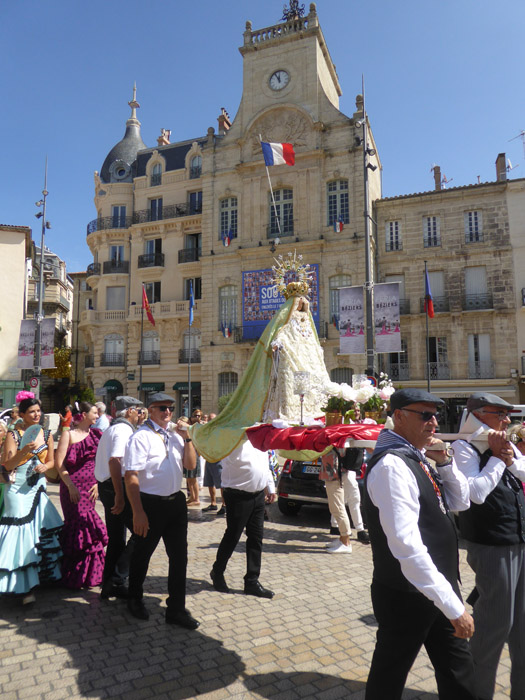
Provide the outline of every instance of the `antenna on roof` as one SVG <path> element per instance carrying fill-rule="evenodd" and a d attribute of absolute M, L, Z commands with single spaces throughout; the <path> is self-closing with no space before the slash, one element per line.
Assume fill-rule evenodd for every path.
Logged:
<path fill-rule="evenodd" d="M 453 178 L 448 179 L 444 173 L 441 180 L 442 186 L 443 184 L 445 189 L 447 184 L 448 183 L 453 181 Z"/>
<path fill-rule="evenodd" d="M 506 171 L 509 172 L 517 167 L 519 167 L 519 164 L 513 166 L 509 158 L 507 161 Z"/>
<path fill-rule="evenodd" d="M 510 138 L 509 142 L 518 138 L 521 138 L 523 146 L 524 156 L 525 159 L 525 130 L 521 130 L 520 133 L 511 139 Z"/>

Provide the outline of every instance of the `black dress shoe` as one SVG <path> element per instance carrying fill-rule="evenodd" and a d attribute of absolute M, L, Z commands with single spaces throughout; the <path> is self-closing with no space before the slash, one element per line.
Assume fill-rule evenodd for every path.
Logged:
<path fill-rule="evenodd" d="M 274 597 L 274 592 L 262 586 L 259 581 L 254 582 L 256 583 L 245 584 L 244 589 L 244 593 L 248 595 L 252 595 L 261 598 L 265 598 L 270 599 Z"/>
<path fill-rule="evenodd" d="M 224 505 L 219 509 L 218 513 L 217 511 L 217 516 L 221 516 L 221 517 L 226 515 L 226 509 Z"/>
<path fill-rule="evenodd" d="M 217 511 L 217 505 L 213 504 L 211 504 L 201 510 L 204 512 Z"/>
<path fill-rule="evenodd" d="M 366 544 L 370 544 L 370 538 L 368 533 L 364 530 L 357 532 L 357 539 L 362 543 Z"/>
<path fill-rule="evenodd" d="M 180 611 L 166 611 L 166 623 L 176 625 L 192 630 L 196 629 L 200 626 L 200 622 L 195 619 L 189 612 L 187 609 Z"/>
<path fill-rule="evenodd" d="M 210 575 L 214 589 L 220 592 L 229 593 L 230 590 L 226 582 L 223 574 L 216 573 L 212 568 Z"/>
<path fill-rule="evenodd" d="M 128 588 L 124 585 L 120 585 L 116 586 L 110 583 L 103 585 L 100 594 L 100 599 L 106 600 L 112 597 L 127 599 L 128 597 Z"/>
<path fill-rule="evenodd" d="M 143 599 L 128 598 L 127 605 L 128 610 L 132 616 L 138 619 L 145 620 L 149 620 L 149 613 L 142 600 Z"/>

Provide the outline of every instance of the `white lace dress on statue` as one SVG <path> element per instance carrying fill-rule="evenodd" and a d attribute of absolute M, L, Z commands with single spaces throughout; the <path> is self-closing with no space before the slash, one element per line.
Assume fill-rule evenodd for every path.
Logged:
<path fill-rule="evenodd" d="M 299 423 L 301 412 L 299 395 L 294 393 L 294 372 L 308 372 L 310 376 L 310 389 L 304 396 L 303 413 L 304 419 L 319 417 L 322 413 L 321 408 L 326 401 L 327 395 L 325 387 L 331 383 L 324 361 L 324 357 L 315 332 L 309 311 L 298 311 L 296 305 L 289 318 L 288 322 L 279 330 L 272 343 L 273 357 L 273 365 L 269 390 L 263 414 L 263 422 L 270 422 L 275 419 L 282 419 L 292 423 Z M 303 300 L 303 308 L 307 307 L 307 303 Z"/>

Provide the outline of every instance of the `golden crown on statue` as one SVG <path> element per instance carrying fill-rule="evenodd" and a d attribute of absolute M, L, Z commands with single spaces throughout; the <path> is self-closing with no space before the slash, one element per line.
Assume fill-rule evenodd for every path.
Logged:
<path fill-rule="evenodd" d="M 313 278 L 313 274 L 310 270 L 310 265 L 302 262 L 304 256 L 300 255 L 289 252 L 287 256 L 279 255 L 278 258 L 274 258 L 276 265 L 272 266 L 272 270 L 274 274 L 273 280 L 279 292 L 287 299 L 294 296 L 307 295 L 309 290 L 309 283 Z"/>

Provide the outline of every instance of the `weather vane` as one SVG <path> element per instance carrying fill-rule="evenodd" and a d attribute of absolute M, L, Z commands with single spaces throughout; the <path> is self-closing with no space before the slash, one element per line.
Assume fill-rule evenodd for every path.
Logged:
<path fill-rule="evenodd" d="M 299 6 L 299 0 L 290 0 L 289 10 L 285 4 L 283 7 L 283 15 L 281 19 L 287 21 L 297 19 L 304 16 L 305 10 L 305 4 Z"/>

